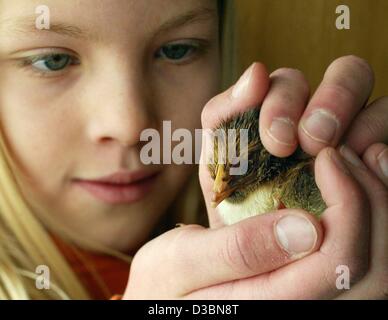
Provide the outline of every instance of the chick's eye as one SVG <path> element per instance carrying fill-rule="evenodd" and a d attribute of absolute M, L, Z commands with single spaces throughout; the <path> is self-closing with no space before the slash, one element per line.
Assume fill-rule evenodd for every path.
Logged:
<path fill-rule="evenodd" d="M 175 61 L 179 61 L 186 57 L 189 53 L 195 52 L 198 48 L 198 47 L 194 45 L 184 44 L 171 44 L 163 46 L 155 56 L 160 57 Z"/>

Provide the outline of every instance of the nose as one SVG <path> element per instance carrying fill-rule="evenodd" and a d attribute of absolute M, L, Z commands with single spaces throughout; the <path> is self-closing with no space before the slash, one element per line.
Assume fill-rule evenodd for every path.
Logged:
<path fill-rule="evenodd" d="M 126 72 L 122 65 L 115 68 L 112 65 L 109 70 L 101 70 L 101 74 L 95 74 L 93 80 L 89 82 L 88 106 L 88 110 L 87 130 L 89 138 L 95 143 L 117 143 L 125 147 L 129 147 L 139 143 L 141 132 L 145 129 L 153 126 L 154 121 L 149 109 L 149 104 L 148 97 L 150 96 L 144 84 L 144 77 L 141 72 L 134 69 Z"/>

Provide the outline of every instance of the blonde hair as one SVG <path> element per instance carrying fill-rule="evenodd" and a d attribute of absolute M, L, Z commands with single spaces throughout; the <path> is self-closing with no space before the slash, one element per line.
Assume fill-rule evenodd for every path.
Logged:
<path fill-rule="evenodd" d="M 38 220 L 33 211 L 24 198 L 18 185 L 12 165 L 12 159 L 2 133 L 0 133 L 0 299 L 87 299 L 91 299 L 89 294 L 51 237 L 48 230 L 57 234 L 65 241 L 76 244 L 93 251 L 105 253 L 130 263 L 132 258 L 124 254 L 91 242 L 57 224 L 48 214 L 42 218 L 48 229 Z M 182 196 L 178 196 L 166 214 L 174 221 L 186 223 L 206 223 L 206 212 L 198 180 L 198 176 L 196 172 L 189 180 Z M 50 290 L 38 290 L 36 286 L 37 275 L 35 271 L 36 267 L 42 265 L 48 266 L 50 271 Z M 232 11 L 226 8 L 223 20 L 224 31 L 222 35 L 223 51 L 230 55 L 230 35 L 231 29 L 225 27 L 228 22 L 228 13 Z M 231 59 L 229 55 L 223 66 L 230 66 Z M 224 5 L 231 6 L 231 1 L 218 0 Z M 224 81 L 233 73 L 223 74 Z"/>
<path fill-rule="evenodd" d="M 78 280 L 63 256 L 59 252 L 48 233 L 43 226 L 37 219 L 22 196 L 17 184 L 9 163 L 10 158 L 2 134 L 0 140 L 0 299 L 26 299 L 65 298 L 73 297 L 77 299 L 83 299 L 88 298 L 88 294 Z M 35 283 L 36 275 L 34 271 L 37 265 L 46 265 L 50 267 L 50 281 L 54 290 L 36 290 Z"/>

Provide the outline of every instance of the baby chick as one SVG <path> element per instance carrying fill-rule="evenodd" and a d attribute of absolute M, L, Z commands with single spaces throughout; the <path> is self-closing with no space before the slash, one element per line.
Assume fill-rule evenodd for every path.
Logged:
<path fill-rule="evenodd" d="M 259 122 L 260 110 L 255 108 L 228 120 L 222 122 L 217 129 L 224 130 L 227 138 L 228 129 L 236 129 L 236 140 L 232 146 L 237 157 L 244 157 L 244 153 L 239 153 L 240 139 L 239 129 L 248 129 L 248 153 L 247 158 L 248 168 L 245 174 L 239 175 L 230 174 L 231 168 L 237 166 L 228 159 L 228 140 L 214 138 L 214 146 L 213 163 L 207 164 L 210 174 L 214 181 L 212 205 L 217 208 L 223 219 L 225 224 L 232 224 L 249 217 L 283 208 L 301 208 L 319 217 L 326 207 L 315 181 L 313 171 L 314 158 L 305 153 L 299 148 L 289 157 L 281 158 L 273 156 L 266 150 L 261 142 L 259 132 Z M 225 161 L 218 162 L 218 152 L 226 152 Z"/>

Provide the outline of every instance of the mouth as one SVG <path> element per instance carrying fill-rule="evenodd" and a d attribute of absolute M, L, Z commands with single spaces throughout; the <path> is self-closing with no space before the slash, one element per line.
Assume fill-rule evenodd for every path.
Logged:
<path fill-rule="evenodd" d="M 161 171 L 155 172 L 137 171 L 133 172 L 121 171 L 111 175 L 95 179 L 76 179 L 73 181 L 76 186 L 81 188 L 97 199 L 105 203 L 112 204 L 128 204 L 133 203 L 142 199 L 148 194 L 150 193 Z"/>

